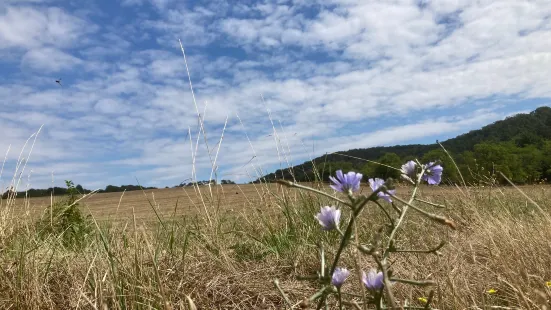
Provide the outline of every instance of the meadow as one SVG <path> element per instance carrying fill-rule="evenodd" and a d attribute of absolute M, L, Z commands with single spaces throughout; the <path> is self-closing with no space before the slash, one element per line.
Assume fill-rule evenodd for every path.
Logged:
<path fill-rule="evenodd" d="M 77 244 L 65 241 L 67 230 L 44 233 L 44 224 L 38 224 L 41 217 L 52 225 L 57 221 L 49 205 L 50 198 L 17 199 L 11 202 L 3 201 L 0 236 L 0 309 L 288 309 L 290 302 L 294 309 L 314 309 L 316 305 L 303 301 L 319 289 L 316 281 L 301 279 L 320 270 L 320 243 L 328 257 L 334 256 L 339 237 L 336 232 L 323 232 L 314 216 L 330 200 L 302 189 L 286 188 L 279 184 L 250 184 L 246 185 L 218 185 L 91 195 L 78 200 L 78 209 L 91 217 L 79 224 L 91 226 L 75 233 L 84 241 Z M 404 309 L 549 309 L 551 297 L 551 224 L 549 217 L 550 186 L 525 186 L 518 190 L 512 187 L 479 186 L 475 187 L 423 186 L 419 189 L 419 197 L 436 213 L 445 214 L 455 222 L 457 229 L 451 230 L 415 213 L 407 214 L 396 243 L 419 249 L 430 249 L 445 240 L 446 245 L 437 252 L 426 255 L 415 253 L 402 253 L 392 258 L 393 272 L 401 277 L 435 281 L 432 287 L 393 284 L 396 299 L 408 305 Z M 353 271 L 344 285 L 352 301 L 343 305 L 345 309 L 363 308 L 355 265 L 364 271 L 376 266 L 368 256 L 358 256 L 351 250 L 344 250 L 341 262 Z M 367 243 L 384 221 L 385 213 L 370 205 L 359 219 L 360 242 Z M 335 194 L 327 184 L 308 184 L 331 195 Z M 411 187 L 398 187 L 396 195 L 406 197 L 411 191 Z M 336 309 L 335 299 L 328 299 L 327 308 Z M 430 306 L 425 303 L 432 288 L 434 292 Z M 360 187 L 363 192 L 371 192 L 364 181 Z M 68 205 L 62 199 L 53 205 Z M 343 210 L 343 219 L 350 215 Z M 280 287 L 273 285 L 276 278 Z"/>

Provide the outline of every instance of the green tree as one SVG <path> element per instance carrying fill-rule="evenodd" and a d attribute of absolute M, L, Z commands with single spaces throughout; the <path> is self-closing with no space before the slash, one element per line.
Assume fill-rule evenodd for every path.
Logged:
<path fill-rule="evenodd" d="M 517 165 L 514 166 L 513 181 L 522 184 L 531 184 L 537 182 L 541 179 L 543 172 L 544 159 L 543 150 L 538 149 L 537 145 L 527 145 L 521 148 L 517 147 L 512 149 L 517 160 L 512 163 Z M 543 145 L 543 140 L 540 145 Z"/>
<path fill-rule="evenodd" d="M 396 179 L 400 178 L 400 171 L 398 170 L 387 167 L 388 166 L 396 168 L 400 168 L 403 163 L 401 159 L 397 154 L 393 153 L 386 153 L 376 161 L 379 163 L 384 165 L 376 165 L 373 172 L 375 177 L 386 179 L 390 177 Z"/>
<path fill-rule="evenodd" d="M 502 172 L 505 176 L 511 179 L 512 177 L 512 173 L 509 166 L 515 159 L 512 155 L 509 148 L 497 143 L 484 142 L 474 146 L 474 152 L 478 170 L 481 176 L 490 177 L 496 179 L 498 171 Z"/>
<path fill-rule="evenodd" d="M 106 187 L 104 191 L 107 192 L 116 192 L 120 191 L 120 188 L 116 186 L 110 185 L 106 186 Z"/>
<path fill-rule="evenodd" d="M 359 170 L 361 174 L 362 172 L 363 178 L 363 180 L 366 180 L 371 177 L 375 176 L 375 170 L 377 166 L 376 164 L 367 162 L 369 163 L 364 164 Z"/>
<path fill-rule="evenodd" d="M 508 142 L 496 143 L 485 142 L 475 145 L 474 152 L 480 171 L 486 171 L 482 175 L 490 176 L 503 183 L 507 182 L 501 178 L 500 171 L 509 179 L 515 183 L 520 184 L 525 184 L 537 182 L 541 177 L 543 170 L 544 159 L 543 152 L 538 149 L 535 145 L 524 145 L 524 147 L 520 147 L 513 141 Z"/>
<path fill-rule="evenodd" d="M 467 184 L 476 184 L 475 176 L 478 172 L 478 164 L 475 157 L 473 152 L 469 151 L 466 151 L 454 158 L 464 179 Z"/>
<path fill-rule="evenodd" d="M 541 170 L 542 174 L 541 177 L 545 180 L 551 181 L 551 141 L 545 141 L 543 144 L 541 152 L 542 158 L 542 165 Z"/>
<path fill-rule="evenodd" d="M 544 142 L 543 138 L 536 133 L 532 132 L 522 132 L 515 138 L 514 139 L 516 146 L 519 147 L 523 148 L 527 146 L 537 146 L 538 148 L 542 148 Z"/>

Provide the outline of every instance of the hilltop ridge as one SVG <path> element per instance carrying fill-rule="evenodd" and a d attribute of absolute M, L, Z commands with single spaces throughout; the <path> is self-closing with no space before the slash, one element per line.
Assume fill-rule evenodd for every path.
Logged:
<path fill-rule="evenodd" d="M 500 166 L 501 170 L 519 183 L 529 183 L 540 182 L 543 177 L 551 180 L 551 164 L 543 157 L 551 148 L 551 107 L 542 106 L 527 114 L 517 114 L 495 122 L 478 129 L 441 142 L 467 174 L 471 174 L 476 167 L 487 170 L 491 167 Z M 326 181 L 329 175 L 337 169 L 353 169 L 361 171 L 371 176 L 388 177 L 392 174 L 388 169 L 375 166 L 359 159 L 350 158 L 349 156 L 386 163 L 395 166 L 406 160 L 416 158 L 428 160 L 440 159 L 445 162 L 449 160 L 436 142 L 432 144 L 419 144 L 371 147 L 354 149 L 321 156 L 288 169 L 281 169 L 260 178 L 264 181 L 273 181 L 280 178 L 293 179 L 293 174 L 296 181 L 311 181 L 321 178 Z M 458 176 L 447 169 L 447 180 L 454 182 L 460 181 Z M 516 169 L 513 174 L 510 165 L 524 165 L 524 169 Z M 538 167 L 527 169 L 525 161 L 532 157 L 530 166 L 537 165 Z M 320 175 L 314 174 L 313 164 L 315 164 Z M 260 182 L 259 178 L 253 182 Z"/>

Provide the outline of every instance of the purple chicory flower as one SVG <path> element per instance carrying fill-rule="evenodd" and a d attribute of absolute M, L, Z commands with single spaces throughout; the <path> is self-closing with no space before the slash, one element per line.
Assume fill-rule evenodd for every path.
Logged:
<path fill-rule="evenodd" d="M 375 269 L 371 269 L 366 276 L 365 272 L 362 272 L 362 281 L 368 290 L 374 291 L 378 291 L 382 289 L 384 285 L 384 280 L 383 273 L 381 272 L 376 273 Z"/>
<path fill-rule="evenodd" d="M 350 273 L 350 271 L 345 268 L 336 268 L 332 276 L 331 283 L 338 288 L 340 288 L 344 283 L 348 277 Z"/>
<path fill-rule="evenodd" d="M 427 181 L 428 184 L 433 185 L 438 185 L 441 181 L 441 179 L 443 168 L 441 165 L 437 165 L 436 166 L 434 162 L 430 162 L 424 166 L 425 168 L 425 173 L 422 178 L 423 180 Z"/>
<path fill-rule="evenodd" d="M 335 206 L 328 207 L 330 206 L 325 206 L 321 208 L 321 212 L 316 215 L 315 217 L 319 222 L 322 227 L 323 230 L 331 230 L 337 228 L 338 228 L 340 220 L 341 212 L 342 211 L 338 209 L 337 210 Z"/>
<path fill-rule="evenodd" d="M 372 179 L 374 178 L 370 178 L 368 181 L 372 190 L 375 191 L 381 186 L 384 184 L 384 180 L 383 180 L 379 178 Z M 385 200 L 390 203 L 391 202 L 392 202 L 390 195 L 382 191 L 377 192 L 377 196 Z M 395 190 L 388 190 L 389 193 L 393 195 L 395 194 Z"/>
<path fill-rule="evenodd" d="M 401 169 L 402 177 L 406 179 L 411 181 L 415 178 L 416 168 L 417 164 L 413 161 L 411 160 L 401 166 Z"/>
<path fill-rule="evenodd" d="M 346 174 L 342 174 L 342 170 L 338 170 L 336 173 L 336 178 L 331 176 L 329 177 L 333 184 L 329 186 L 337 191 L 342 192 L 346 192 L 350 190 L 354 192 L 359 190 L 360 182 L 362 178 L 362 174 L 350 171 Z"/>

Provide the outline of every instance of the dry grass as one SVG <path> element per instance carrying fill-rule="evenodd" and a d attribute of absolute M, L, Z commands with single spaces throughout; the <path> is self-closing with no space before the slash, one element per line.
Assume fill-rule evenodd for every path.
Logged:
<path fill-rule="evenodd" d="M 160 189 L 153 190 L 94 194 L 81 200 L 86 206 L 85 211 L 89 211 L 97 220 L 112 219 L 126 219 L 134 216 L 139 219 L 149 219 L 155 217 L 155 212 L 165 215 L 194 215 L 204 213 L 204 205 L 211 206 L 220 202 L 223 206 L 220 211 L 224 212 L 241 211 L 248 205 L 255 204 L 264 199 L 272 192 L 277 190 L 275 185 L 269 187 L 248 185 L 220 185 L 211 187 L 207 186 Z M 16 199 L 16 210 L 25 210 L 25 205 L 31 205 L 30 212 L 36 216 L 45 210 L 51 204 L 51 197 L 41 197 L 26 199 Z M 56 196 L 54 200 L 58 201 L 64 197 Z M 156 206 L 154 211 L 151 205 Z M 212 189 L 212 198 L 210 194 Z"/>
<path fill-rule="evenodd" d="M 312 216 L 325 201 L 298 190 L 284 190 L 274 185 L 213 187 L 213 199 L 206 187 L 202 187 L 202 197 L 193 188 L 146 191 L 152 207 L 141 192 L 125 193 L 119 206 L 120 194 L 98 194 L 83 201 L 98 221 L 96 234 L 89 237 L 88 245 L 79 251 L 64 248 L 55 234 L 41 239 L 33 224 L 35 219 L 20 212 L 5 213 L 2 223 L 0 266 L 0 309 L 187 309 L 186 296 L 190 296 L 199 309 L 280 309 L 284 307 L 281 297 L 271 282 L 276 277 L 293 302 L 298 302 L 316 290 L 315 283 L 296 280 L 296 276 L 314 273 L 319 267 L 318 253 L 315 244 L 322 239 L 329 255 L 335 254 L 337 235 L 321 232 Z M 441 309 L 455 309 L 503 307 L 507 308 L 538 309 L 550 304 L 551 290 L 545 283 L 551 280 L 551 223 L 540 216 L 536 209 L 513 189 L 472 188 L 468 190 L 442 187 L 434 189 L 423 188 L 422 199 L 447 205 L 445 212 L 459 224 L 459 229 L 453 232 L 411 214 L 398 238 L 398 245 L 410 248 L 428 248 L 443 239 L 450 241 L 440 255 L 403 254 L 393 261 L 395 274 L 402 278 L 431 279 L 438 283 L 434 307 Z M 382 222 L 382 215 L 377 208 L 370 208 L 362 215 L 361 230 L 364 242 Z M 429 291 L 401 284 L 395 284 L 399 300 L 408 299 L 412 305 L 422 306 L 417 299 L 426 296 Z M 550 187 L 532 187 L 523 189 L 549 213 Z M 342 263 L 353 270 L 352 256 L 347 252 Z M 357 279 L 350 278 L 344 289 L 355 291 Z M 48 201 L 38 199 L 29 201 L 31 206 L 44 206 Z M 366 269 L 375 264 L 367 257 L 361 264 Z M 408 190 L 401 188 L 398 193 L 405 196 Z M 497 290 L 493 295 L 486 292 L 491 289 Z"/>

